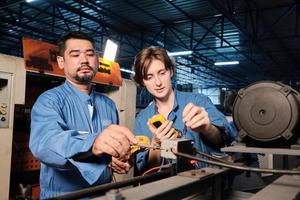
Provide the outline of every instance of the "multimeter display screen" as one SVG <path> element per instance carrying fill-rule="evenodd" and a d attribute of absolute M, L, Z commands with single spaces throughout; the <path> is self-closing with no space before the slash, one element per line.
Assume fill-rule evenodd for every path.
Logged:
<path fill-rule="evenodd" d="M 152 124 L 157 128 L 161 126 L 163 124 L 159 121 L 157 121 Z"/>

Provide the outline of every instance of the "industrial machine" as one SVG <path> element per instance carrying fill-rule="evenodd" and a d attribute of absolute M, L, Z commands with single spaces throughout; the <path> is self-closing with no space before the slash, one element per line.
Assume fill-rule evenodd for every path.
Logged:
<path fill-rule="evenodd" d="M 300 170 L 281 170 L 253 168 L 234 164 L 230 162 L 208 155 L 203 154 L 206 158 L 194 156 L 191 153 L 193 143 L 189 140 L 180 138 L 181 139 L 173 139 L 162 141 L 160 149 L 162 158 L 176 160 L 176 164 L 161 165 L 157 172 L 135 177 L 118 182 L 106 184 L 88 188 L 53 198 L 54 199 L 75 199 L 88 197 L 88 198 L 100 200 L 105 199 L 113 200 L 130 199 L 213 199 L 217 200 L 226 199 L 239 199 L 243 200 L 250 199 L 274 199 L 279 200 L 286 199 L 293 200 L 298 198 L 300 194 Z M 231 176 L 235 172 L 231 170 L 236 170 L 252 172 L 266 172 L 278 174 L 288 174 L 281 177 L 275 182 L 256 194 L 246 193 L 240 193 L 230 190 Z M 181 171 L 177 168 L 187 161 L 182 162 L 181 157 L 190 160 L 195 160 L 207 163 L 213 166 L 217 165 L 223 168 L 209 167 L 200 169 L 196 169 Z M 272 195 L 272 198 L 267 198 L 271 188 L 275 189 L 276 195 Z M 284 191 L 290 191 L 286 194 Z M 150 145 L 148 148 L 152 148 Z"/>
<path fill-rule="evenodd" d="M 0 194 L 1 198 L 5 199 L 9 199 L 10 174 L 11 168 L 12 143 L 13 137 L 14 110 L 15 104 L 24 104 L 25 100 L 25 82 L 26 80 L 24 63 L 23 59 L 11 56 L 0 54 L 0 156 L 1 160 L 0 165 L 0 186 Z"/>
<path fill-rule="evenodd" d="M 118 182 L 93 187 L 61 196 L 54 199 L 77 199 L 83 197 L 99 199 L 164 199 L 168 198 L 177 199 L 188 198 L 193 199 L 224 199 L 224 189 L 230 188 L 229 169 L 283 174 L 287 174 L 277 181 L 274 186 L 270 186 L 276 193 L 277 199 L 297 199 L 300 195 L 300 176 L 291 176 L 291 174 L 300 174 L 300 171 L 266 169 L 262 170 L 238 166 L 232 163 L 210 156 L 196 157 L 193 150 L 193 141 L 182 138 L 176 138 L 162 142 L 160 147 L 153 146 L 143 138 L 144 145 L 133 147 L 138 150 L 150 148 L 159 148 L 163 158 L 172 160 L 169 164 L 160 166 L 157 172 L 134 178 L 132 172 L 119 178 Z M 235 103 L 234 118 L 241 133 L 241 141 L 246 142 L 248 146 L 261 145 L 274 146 L 283 144 L 290 147 L 298 144 L 299 136 L 298 128 L 299 94 L 291 88 L 282 84 L 270 82 L 263 82 L 251 86 L 239 92 L 239 96 Z M 15 104 L 23 104 L 25 96 L 25 82 L 26 78 L 23 59 L 4 55 L 0 55 L 0 155 L 2 160 L 0 164 L 1 176 L 0 181 L 0 194 L 4 199 L 8 199 L 11 162 L 13 128 L 14 110 Z M 109 92 L 103 91 L 116 102 L 119 113 L 121 124 L 132 129 L 135 115 L 135 100 L 136 86 L 130 80 L 123 80 L 123 86 Z M 33 96 L 37 96 L 42 92 L 34 85 L 41 81 L 43 77 L 37 78 L 36 82 L 26 85 L 31 88 L 29 92 L 29 106 L 33 104 L 34 100 Z M 210 167 L 202 169 L 191 169 L 189 165 L 194 160 L 208 163 Z M 288 196 L 281 197 L 282 190 L 275 188 L 279 184 L 288 185 Z M 159 126 L 165 119 L 155 115 L 152 120 L 153 124 Z M 60 84 L 60 80 L 53 80 L 47 85 L 43 84 L 43 90 L 47 87 L 51 87 L 55 84 Z M 265 133 L 266 127 L 272 127 L 275 132 Z M 292 155 L 300 155 L 298 150 L 294 150 Z M 268 186 L 263 193 L 270 193 Z M 261 198 L 263 194 L 258 193 L 257 199 Z M 218 164 L 217 168 L 211 166 Z M 248 125 L 249 121 L 253 124 Z M 251 127 L 254 123 L 255 128 Z"/>
<path fill-rule="evenodd" d="M 262 81 L 250 85 L 247 87 L 239 90 L 238 94 L 233 106 L 233 118 L 236 126 L 239 131 L 239 142 L 246 143 L 247 146 L 274 147 L 289 147 L 292 145 L 300 145 L 300 120 L 299 122 L 300 114 L 300 96 L 299 92 L 284 84 L 270 81 Z"/>
<path fill-rule="evenodd" d="M 182 138 L 174 138 L 162 142 L 160 148 L 162 158 L 174 160 L 176 164 L 168 166 L 161 166 L 159 172 L 139 177 L 135 177 L 128 180 L 96 187 L 64 195 L 55 199 L 69 199 L 85 197 L 92 195 L 93 199 L 163 199 L 247 199 L 253 200 L 264 199 L 290 199 L 288 200 L 300 199 L 300 169 L 296 169 L 292 170 L 288 169 L 258 168 L 243 166 L 202 153 L 200 158 L 194 155 L 193 148 L 193 141 Z M 240 90 L 234 105 L 234 120 L 239 132 L 239 137 L 238 142 L 246 143 L 243 149 L 234 146 L 233 151 L 230 147 L 221 149 L 230 152 L 259 153 L 269 153 L 287 155 L 300 156 L 300 150 L 296 148 L 299 144 L 299 93 L 290 87 L 283 84 L 267 81 L 252 84 L 246 88 Z M 255 194 L 249 194 L 236 195 L 233 190 L 233 195 L 224 195 L 226 188 L 230 190 L 230 185 L 233 175 L 236 170 L 240 171 L 279 174 L 284 174 L 271 184 Z M 200 169 L 189 169 L 182 167 L 187 165 L 188 162 L 194 160 L 204 162 L 212 166 L 219 166 L 220 168 L 211 167 Z M 159 127 L 163 123 L 165 119 L 160 116 L 154 116 L 150 121 L 155 127 Z M 135 185 L 135 187 L 123 189 L 123 186 Z M 138 185 L 150 179 L 153 181 L 142 185 Z M 156 146 L 148 145 L 148 148 L 159 148 Z M 270 147 L 268 148 L 258 148 L 256 147 Z M 295 149 L 288 149 L 291 147 Z"/>

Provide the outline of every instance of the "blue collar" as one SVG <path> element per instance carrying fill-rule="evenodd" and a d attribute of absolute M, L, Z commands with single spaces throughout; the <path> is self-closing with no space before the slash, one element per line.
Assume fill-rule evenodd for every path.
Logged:
<path fill-rule="evenodd" d="M 174 102 L 173 107 L 170 113 L 169 112 L 169 116 L 168 119 L 170 120 L 174 120 L 176 117 L 175 113 L 172 111 L 177 111 L 179 107 L 178 104 L 178 91 L 174 89 L 173 88 L 174 94 Z M 156 108 L 156 103 L 155 98 L 149 105 L 151 113 L 151 117 L 152 116 L 156 114 L 158 114 L 157 107 Z"/>
<path fill-rule="evenodd" d="M 63 85 L 67 90 L 75 94 L 82 102 L 92 104 L 94 97 L 94 90 L 91 90 L 91 93 L 88 95 L 84 93 L 78 89 L 68 81 L 66 80 L 64 84 Z"/>

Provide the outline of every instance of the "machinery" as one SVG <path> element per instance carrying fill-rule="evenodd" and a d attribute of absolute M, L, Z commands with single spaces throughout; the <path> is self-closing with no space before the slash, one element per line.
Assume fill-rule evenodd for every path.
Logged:
<path fill-rule="evenodd" d="M 164 159 L 171 159 L 170 163 L 177 163 L 160 166 L 159 171 L 145 176 L 135 177 L 130 173 L 125 177 L 120 177 L 121 181 L 89 188 L 64 195 L 54 199 L 77 199 L 83 197 L 88 197 L 98 199 L 164 199 L 168 198 L 177 199 L 187 198 L 192 199 L 208 198 L 215 199 L 223 199 L 224 189 L 230 188 L 229 167 L 235 170 L 256 171 L 261 173 L 258 169 L 236 166 L 213 157 L 207 159 L 196 157 L 193 148 L 193 141 L 182 138 L 176 138 L 162 142 L 160 147 L 152 146 L 149 140 L 140 137 L 140 146 L 135 146 L 132 150 L 138 151 L 149 148 L 159 148 Z M 241 134 L 241 141 L 246 142 L 249 147 L 257 144 L 275 146 L 284 141 L 284 146 L 296 145 L 299 138 L 298 126 L 299 94 L 294 90 L 282 84 L 266 82 L 239 91 L 239 96 L 235 103 L 234 117 Z M 8 199 L 10 173 L 14 110 L 14 104 L 24 104 L 25 88 L 26 79 L 23 59 L 0 54 L 0 154 L 2 161 L 0 165 L 1 174 L 0 185 L 0 194 L 4 199 Z M 123 80 L 123 86 L 107 94 L 115 101 L 118 108 L 121 124 L 132 129 L 135 115 L 135 100 L 136 86 L 128 80 Z M 270 199 L 291 199 L 300 193 L 300 176 L 290 176 L 300 172 L 287 170 L 278 170 L 266 169 L 261 171 L 271 173 L 286 173 L 291 175 L 285 175 L 274 184 L 285 184 L 293 187 L 288 187 L 288 196 L 282 197 L 283 191 L 275 187 L 276 195 Z M 191 169 L 190 164 L 194 160 L 205 162 L 213 166 L 218 162 L 221 168 L 210 167 L 202 169 Z M 154 116 L 151 123 L 157 127 L 163 123 L 165 119 L 161 116 Z M 273 128 L 276 132 L 265 134 L 264 127 L 273 127 L 275 125 L 281 129 Z M 29 96 L 36 96 L 40 91 L 34 91 L 35 85 L 32 84 Z M 285 119 L 280 118 L 280 113 L 290 113 L 284 115 Z M 254 128 L 246 123 L 253 120 Z M 298 150 L 294 150 L 294 155 L 300 155 Z M 273 124 L 270 116 L 278 121 Z M 239 115 L 248 111 L 249 115 Z M 267 187 L 265 193 L 271 193 Z M 258 194 L 260 199 L 267 199 Z M 40 79 L 34 84 L 39 84 Z M 59 80 L 54 83 L 59 85 Z M 272 106 L 267 105 L 270 101 Z M 132 185 L 136 187 L 127 188 Z M 258 94 L 262 95 L 258 98 Z M 264 126 L 260 124 L 264 122 Z"/>
<path fill-rule="evenodd" d="M 94 199 L 109 199 L 113 200 L 124 199 L 215 199 L 225 199 L 224 195 L 226 191 L 230 191 L 230 186 L 232 175 L 236 170 L 240 171 L 279 174 L 283 175 L 271 184 L 255 194 L 244 194 L 240 196 L 233 191 L 226 199 L 248 199 L 252 200 L 265 199 L 290 199 L 288 200 L 300 199 L 300 169 L 287 170 L 268 168 L 256 168 L 238 165 L 226 160 L 222 160 L 213 156 L 202 153 L 200 157 L 195 156 L 193 148 L 193 141 L 182 138 L 175 138 L 162 142 L 160 147 L 148 145 L 140 145 L 149 148 L 160 149 L 162 158 L 174 160 L 169 163 L 177 163 L 166 166 L 161 166 L 159 172 L 140 177 L 135 177 L 123 182 L 109 184 L 90 188 Z M 299 93 L 288 86 L 280 83 L 266 81 L 253 84 L 244 89 L 240 90 L 234 105 L 234 120 L 239 132 L 239 142 L 245 142 L 247 147 L 241 150 L 237 148 L 230 150 L 223 148 L 224 152 L 267 153 L 300 156 L 300 150 L 294 149 L 279 149 L 279 147 L 294 147 L 299 145 L 299 134 L 298 130 L 299 116 Z M 219 166 L 220 168 L 211 167 L 200 169 L 194 169 L 186 168 L 189 162 L 194 160 L 204 162 L 212 166 Z M 58 197 L 57 199 L 69 199 L 85 197 L 90 195 L 87 189 Z M 163 123 L 165 119 L 159 115 L 151 117 L 150 121 L 155 127 L 159 127 Z M 135 187 L 123 189 L 123 186 L 135 185 Z M 149 181 L 150 178 L 152 181 L 140 186 L 139 184 Z M 256 147 L 270 147 L 268 148 L 258 148 Z"/>
<path fill-rule="evenodd" d="M 274 199 L 278 200 L 287 199 L 292 200 L 297 199 L 300 194 L 300 170 L 281 170 L 253 168 L 237 165 L 227 161 L 221 160 L 215 157 L 203 154 L 211 159 L 206 159 L 195 156 L 191 154 L 193 144 L 191 140 L 181 139 L 173 139 L 162 141 L 160 149 L 162 158 L 176 160 L 176 164 L 161 165 L 158 172 L 132 178 L 118 182 L 101 185 L 73 192 L 54 198 L 52 199 L 75 199 L 87 197 L 99 200 L 106 199 L 110 200 L 133 199 L 213 199 L 218 200 L 225 199 L 239 199 L 243 200 L 250 199 Z M 232 170 L 237 170 L 257 172 L 265 172 L 279 174 L 288 174 L 281 177 L 275 182 L 256 194 L 244 194 L 236 193 L 230 189 Z M 182 162 L 182 157 L 186 160 L 195 160 L 223 167 L 221 168 L 210 167 L 199 169 L 194 169 L 181 171 L 178 167 L 184 165 L 186 161 Z M 272 195 L 272 198 L 269 198 L 270 188 L 275 190 L 276 195 Z M 286 194 L 284 191 L 290 191 Z M 135 187 L 127 187 L 132 185 Z M 147 148 L 152 148 L 151 145 Z"/>
<path fill-rule="evenodd" d="M 0 186 L 0 194 L 1 198 L 5 199 L 9 199 L 10 172 L 11 168 L 12 143 L 13 137 L 13 133 L 14 111 L 15 104 L 24 104 L 25 100 L 25 82 L 26 80 L 24 63 L 23 59 L 11 56 L 0 54 L 0 156 L 1 160 L 0 165 Z"/>
<path fill-rule="evenodd" d="M 189 159 L 176 156 L 176 152 L 183 152 L 191 156 L 193 152 L 193 142 L 194 141 L 182 138 L 176 139 L 164 140 L 159 148 L 161 152 L 161 156 L 166 159 L 170 159 L 170 164 L 164 165 L 161 166 L 161 171 L 141 176 L 135 177 L 122 181 L 93 187 L 70 193 L 54 198 L 52 199 L 76 199 L 86 197 L 94 199 L 165 199 L 169 198 L 174 199 L 180 199 L 197 194 L 202 195 L 203 191 L 207 190 L 208 188 L 212 189 L 215 199 L 221 199 L 222 189 L 221 185 L 224 180 L 226 180 L 226 169 L 207 168 L 198 170 L 194 169 L 190 170 L 184 167 Z M 124 191 L 114 190 L 127 186 Z M 136 187 L 128 188 L 131 185 L 137 185 Z M 149 144 L 147 148 L 153 148 Z M 142 148 L 146 146 L 141 143 Z M 145 184 L 140 186 L 136 184 Z M 175 159 L 176 164 L 173 164 Z M 106 196 L 100 196 L 104 194 Z"/>
<path fill-rule="evenodd" d="M 239 131 L 239 142 L 246 143 L 247 146 L 274 147 L 289 147 L 292 145 L 300 145 L 300 131 L 299 127 L 300 109 L 300 93 L 285 84 L 268 81 L 261 81 L 263 82 L 258 82 L 240 90 L 239 91 L 233 107 L 233 118 L 236 126 Z"/>
<path fill-rule="evenodd" d="M 163 115 L 159 114 L 155 114 L 157 115 L 152 116 L 149 120 L 152 125 L 156 128 L 160 127 L 166 120 Z M 178 130 L 175 129 L 174 133 L 172 137 L 175 138 L 179 138 L 181 135 Z"/>

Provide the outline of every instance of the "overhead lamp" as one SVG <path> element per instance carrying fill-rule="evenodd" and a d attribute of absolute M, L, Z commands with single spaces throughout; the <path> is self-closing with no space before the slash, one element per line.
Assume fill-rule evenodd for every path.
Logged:
<path fill-rule="evenodd" d="M 239 64 L 239 61 L 227 61 L 223 62 L 216 62 L 213 64 L 217 66 L 226 65 L 235 65 Z"/>
<path fill-rule="evenodd" d="M 26 0 L 27 3 L 31 3 L 32 2 L 36 0 Z"/>
<path fill-rule="evenodd" d="M 193 51 L 180 51 L 178 52 L 168 52 L 168 55 L 171 56 L 178 56 L 185 55 L 189 55 L 193 53 Z"/>
<path fill-rule="evenodd" d="M 103 58 L 110 61 L 114 61 L 115 59 L 116 54 L 118 47 L 118 45 L 111 40 L 109 38 L 106 42 L 106 44 L 104 52 Z"/>
<path fill-rule="evenodd" d="M 135 72 L 134 71 L 122 68 L 120 68 L 120 71 L 125 72 L 131 74 L 135 74 Z"/>

